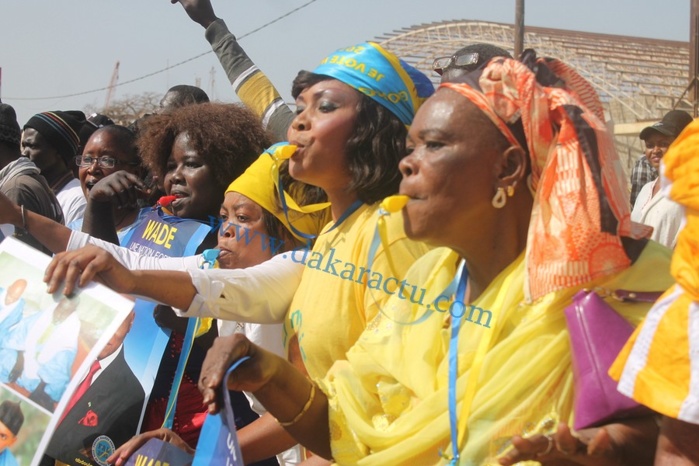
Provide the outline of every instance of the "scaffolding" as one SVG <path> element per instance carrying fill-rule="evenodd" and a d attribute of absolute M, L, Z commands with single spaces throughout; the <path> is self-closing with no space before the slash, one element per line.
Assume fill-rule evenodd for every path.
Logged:
<path fill-rule="evenodd" d="M 690 42 L 662 40 L 534 27 L 526 26 L 523 47 L 536 49 L 538 55 L 558 58 L 577 69 L 596 89 L 604 106 L 607 119 L 614 128 L 616 145 L 625 167 L 629 170 L 643 149 L 638 137 L 640 130 L 649 123 L 659 120 L 670 109 L 681 109 L 692 113 L 693 107 L 688 95 L 684 94 L 688 84 L 690 53 Z M 431 77 L 435 85 L 440 79 L 430 68 L 435 57 L 450 55 L 467 44 L 481 42 L 492 44 L 513 52 L 514 42 L 514 26 L 509 24 L 463 20 L 427 24 L 406 28 L 380 36 L 376 41 Z"/>

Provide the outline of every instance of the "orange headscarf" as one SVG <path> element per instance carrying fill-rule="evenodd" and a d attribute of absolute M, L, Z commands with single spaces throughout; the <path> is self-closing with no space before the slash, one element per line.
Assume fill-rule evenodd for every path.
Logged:
<path fill-rule="evenodd" d="M 553 291 L 581 285 L 597 278 L 619 272 L 632 264 L 620 237 L 638 239 L 650 236 L 651 228 L 630 222 L 629 194 L 624 187 L 625 176 L 609 133 L 603 120 L 602 107 L 594 90 L 578 73 L 558 60 L 535 58 L 532 51 L 526 51 L 523 62 L 505 58 L 495 58 L 483 69 L 469 76 L 464 84 L 445 83 L 441 85 L 462 94 L 479 107 L 500 130 L 512 145 L 521 146 L 525 142 L 516 137 L 512 125 L 520 119 L 531 163 L 531 181 L 535 194 L 526 250 L 527 278 L 524 293 L 528 300 L 535 300 Z"/>

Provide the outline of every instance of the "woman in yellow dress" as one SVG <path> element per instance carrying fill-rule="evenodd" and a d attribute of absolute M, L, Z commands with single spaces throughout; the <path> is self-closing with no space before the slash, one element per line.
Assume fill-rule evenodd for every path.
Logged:
<path fill-rule="evenodd" d="M 246 355 L 252 358 L 237 369 L 227 386 L 253 392 L 286 430 L 313 451 L 340 464 L 384 465 L 413 464 L 511 464 L 528 461 L 546 464 L 640 464 L 653 455 L 652 440 L 658 431 L 652 419 L 627 421 L 584 432 L 574 439 L 566 426 L 573 423 L 573 380 L 568 334 L 563 311 L 579 289 L 658 291 L 670 286 L 668 250 L 646 240 L 649 228 L 631 223 L 624 178 L 595 93 L 581 77 L 558 61 L 536 59 L 529 53 L 526 64 L 498 57 L 466 78 L 465 84 L 446 84 L 419 109 L 408 135 L 408 156 L 401 161 L 401 193 L 410 199 L 402 209 L 406 235 L 439 247 L 418 260 L 407 273 L 405 283 L 421 284 L 428 294 L 415 303 L 396 292 L 343 358 L 336 361 L 326 376 L 309 379 L 286 362 L 239 337 L 218 339 L 206 359 L 199 385 L 212 412 L 219 409 L 215 394 L 230 363 Z M 649 305 L 609 302 L 626 319 L 638 325 Z M 59 277 L 48 277 L 54 288 Z M 74 280 L 80 270 L 68 270 Z M 103 280 L 110 271 L 100 271 Z"/>

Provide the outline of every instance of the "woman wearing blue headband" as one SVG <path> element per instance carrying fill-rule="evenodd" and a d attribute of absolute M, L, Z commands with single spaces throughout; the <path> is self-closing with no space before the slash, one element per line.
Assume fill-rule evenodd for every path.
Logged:
<path fill-rule="evenodd" d="M 294 363 L 312 378 L 323 377 L 334 360 L 341 359 L 389 297 L 399 291 L 412 300 L 421 300 L 419 290 L 399 286 L 404 271 L 427 250 L 425 245 L 407 239 L 399 215 L 387 221 L 387 238 L 391 248 L 392 267 L 380 246 L 374 253 L 372 264 L 368 264 L 380 200 L 397 192 L 400 179 L 398 163 L 405 154 L 407 127 L 422 101 L 433 93 L 433 86 L 425 76 L 376 44 L 364 43 L 332 53 L 311 73 L 302 71 L 294 81 L 292 93 L 296 101 L 297 110 L 288 133 L 289 142 L 295 147 L 283 146 L 273 153 L 279 166 L 286 162 L 292 178 L 324 189 L 331 203 L 332 221 L 321 233 L 312 249 L 302 249 L 290 254 L 289 260 L 304 266 L 302 278 L 285 319 L 285 344 Z M 181 309 L 189 309 L 197 293 L 198 312 L 210 305 L 227 306 L 227 314 L 233 319 L 236 303 L 218 303 L 221 292 L 209 296 L 195 288 L 188 274 L 168 274 L 167 287 L 174 290 L 168 294 L 162 285 L 163 281 L 143 279 L 142 274 L 155 278 L 160 272 L 128 272 L 111 261 L 108 273 L 129 274 L 128 283 L 149 286 L 145 283 L 160 283 L 159 289 L 125 289 L 121 291 L 159 298 Z M 253 451 L 245 445 L 261 439 L 251 438 L 264 430 L 287 436 L 289 445 L 294 443 L 270 416 L 255 430 L 247 429 L 240 432 L 241 442 L 247 462 L 270 455 L 270 441 L 263 439 L 264 447 Z M 94 254 L 94 250 L 66 254 L 55 259 L 69 268 L 82 264 L 83 271 Z M 50 282 L 57 289 L 60 272 Z M 290 159 L 282 163 L 284 152 Z"/>

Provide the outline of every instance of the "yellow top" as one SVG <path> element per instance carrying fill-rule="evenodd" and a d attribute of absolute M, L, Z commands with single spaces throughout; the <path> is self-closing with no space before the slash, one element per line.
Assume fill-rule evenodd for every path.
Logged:
<path fill-rule="evenodd" d="M 413 322 L 425 313 L 425 308 L 394 296 L 386 306 L 392 317 L 382 314 L 372 321 L 344 360 L 337 361 L 320 385 L 329 398 L 329 415 L 333 457 L 340 464 L 383 465 L 439 464 L 448 462 L 439 456 L 439 450 L 451 454 L 447 396 L 448 384 L 449 313 L 434 312 L 420 324 L 406 325 L 395 322 Z M 558 420 L 573 423 L 573 379 L 567 328 L 563 310 L 581 287 L 569 288 L 550 293 L 531 304 L 526 304 L 524 293 L 525 262 L 523 254 L 504 270 L 472 305 L 478 314 L 463 322 L 459 337 L 459 373 L 457 385 L 457 414 L 462 412 L 464 396 L 479 345 L 489 335 L 467 423 L 466 439 L 461 449 L 462 465 L 496 465 L 496 458 L 509 448 L 511 436 L 553 432 Z M 670 251 L 651 241 L 634 264 L 618 274 L 588 283 L 585 287 L 600 287 L 607 290 L 626 289 L 638 291 L 663 290 L 672 283 L 668 272 Z M 453 279 L 460 257 L 446 247 L 432 251 L 416 262 L 406 275 L 407 282 L 424 284 L 428 291 L 423 303 L 432 303 Z M 613 307 L 636 326 L 650 305 L 624 303 L 608 300 Z M 488 327 L 486 318 L 488 312 L 493 314 Z"/>
<path fill-rule="evenodd" d="M 362 206 L 335 229 L 319 236 L 312 250 L 300 249 L 292 252 L 292 260 L 306 264 L 301 281 L 293 300 L 285 321 L 284 343 L 287 348 L 292 338 L 297 338 L 305 366 L 311 378 L 322 378 L 335 360 L 343 359 L 347 350 L 352 346 L 367 324 L 385 304 L 391 294 L 402 290 L 406 299 L 420 300 L 424 292 L 420 282 L 400 284 L 404 274 L 417 258 L 423 255 L 428 249 L 425 244 L 408 239 L 403 230 L 402 215 L 396 214 L 387 217 L 388 235 L 391 257 L 397 270 L 393 273 L 381 246 L 377 250 L 376 256 L 370 269 L 368 265 L 370 247 L 376 228 L 379 204 Z M 323 231 L 327 231 L 334 226 L 331 222 Z"/>

